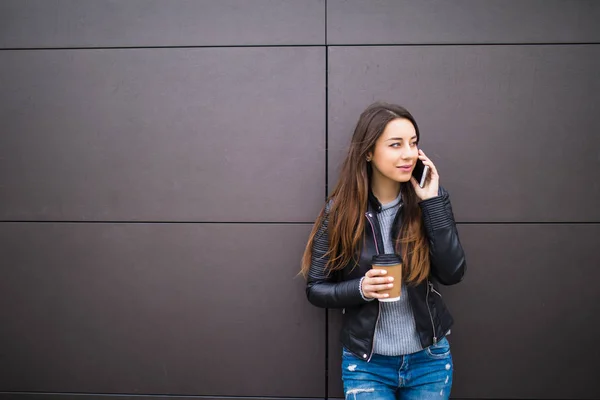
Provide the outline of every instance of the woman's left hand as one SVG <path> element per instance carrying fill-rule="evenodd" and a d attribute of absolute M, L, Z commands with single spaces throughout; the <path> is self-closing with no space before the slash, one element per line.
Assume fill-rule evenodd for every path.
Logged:
<path fill-rule="evenodd" d="M 414 188 L 417 195 L 421 201 L 429 199 L 438 196 L 439 184 L 439 175 L 435 166 L 432 161 L 428 158 L 422 150 L 419 150 L 418 158 L 422 161 L 425 166 L 429 166 L 430 170 L 427 177 L 423 188 L 421 188 L 415 178 L 411 176 L 411 182 Z"/>

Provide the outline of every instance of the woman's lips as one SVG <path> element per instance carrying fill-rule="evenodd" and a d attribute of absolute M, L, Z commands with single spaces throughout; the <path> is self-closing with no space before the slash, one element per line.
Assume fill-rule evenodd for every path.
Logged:
<path fill-rule="evenodd" d="M 403 171 L 408 172 L 412 170 L 413 166 L 411 165 L 408 165 L 404 166 L 396 167 Z"/>

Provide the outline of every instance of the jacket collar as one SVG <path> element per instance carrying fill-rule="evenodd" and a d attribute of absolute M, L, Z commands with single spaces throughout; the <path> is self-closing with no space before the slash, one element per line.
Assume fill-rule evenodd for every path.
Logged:
<path fill-rule="evenodd" d="M 369 186 L 368 199 L 368 203 L 369 209 L 378 213 L 380 213 L 382 209 L 382 205 L 381 204 L 377 198 L 373 193 L 370 187 Z"/>
<path fill-rule="evenodd" d="M 382 209 L 382 205 L 375 195 L 373 193 L 370 187 L 369 186 L 368 199 L 368 208 L 369 210 L 374 212 L 381 213 Z M 400 203 L 402 206 L 403 201 L 401 198 Z"/>

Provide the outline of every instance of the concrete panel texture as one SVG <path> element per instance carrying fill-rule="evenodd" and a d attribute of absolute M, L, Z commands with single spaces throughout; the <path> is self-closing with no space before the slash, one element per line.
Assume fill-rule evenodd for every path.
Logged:
<path fill-rule="evenodd" d="M 422 131 L 421 146 L 436 164 L 452 200 L 469 266 L 464 283 L 441 290 L 457 322 L 450 336 L 455 364 L 453 399 L 597 399 L 594 340 L 600 334 L 598 280 L 600 233 L 600 73 L 600 2 L 589 0 L 454 0 L 450 1 L 390 0 L 130 0 L 7 0 L 0 2 L 0 320 L 0 400 L 108 399 L 341 398 L 339 313 L 309 306 L 298 271 L 300 258 L 312 223 L 334 184 L 359 112 L 376 99 L 402 104 L 414 114 Z"/>

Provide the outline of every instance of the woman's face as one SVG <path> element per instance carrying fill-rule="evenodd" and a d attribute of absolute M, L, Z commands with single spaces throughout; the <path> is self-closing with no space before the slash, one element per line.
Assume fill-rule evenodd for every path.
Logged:
<path fill-rule="evenodd" d="M 415 128 L 409 120 L 397 118 L 389 122 L 381 135 L 376 142 L 373 152 L 368 153 L 368 160 L 370 157 L 375 179 L 383 178 L 398 182 L 409 182 L 418 157 L 417 137 Z"/>

